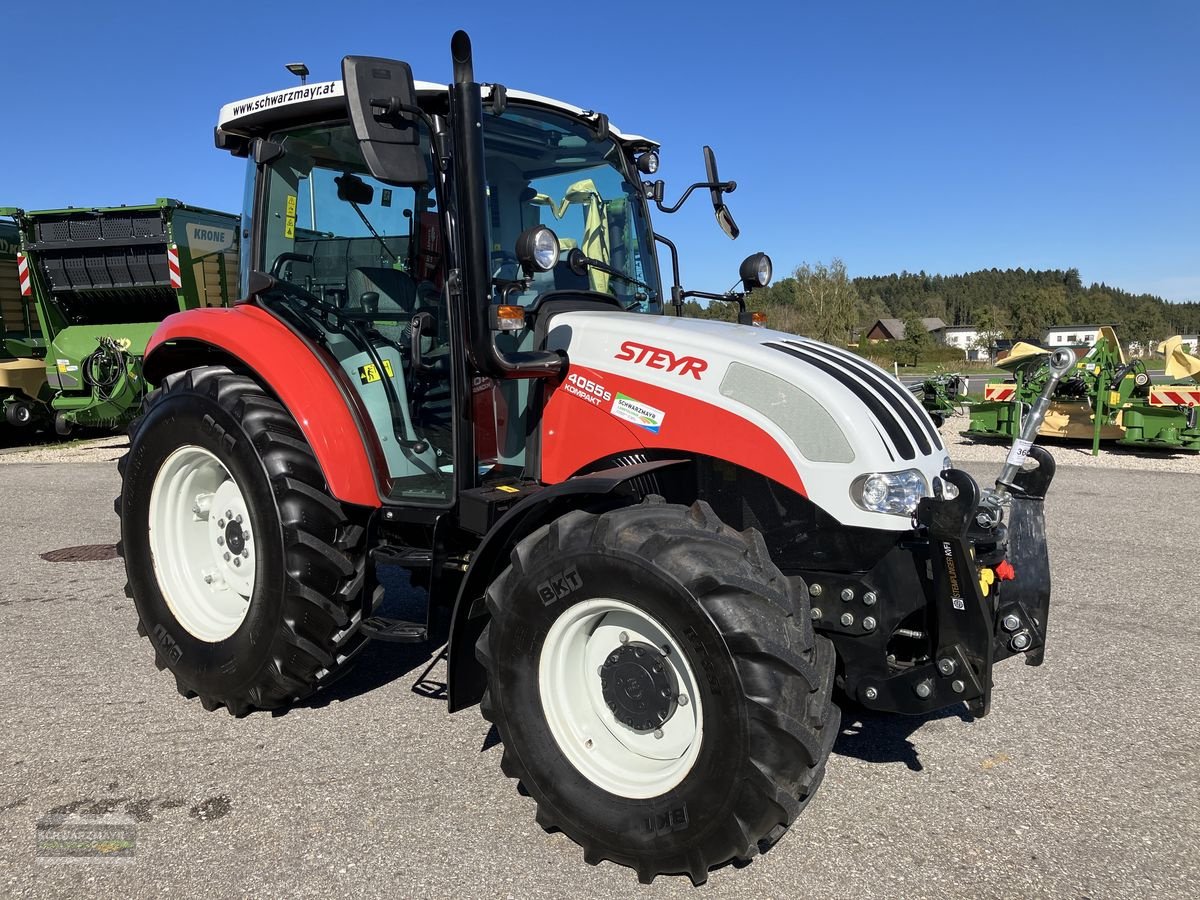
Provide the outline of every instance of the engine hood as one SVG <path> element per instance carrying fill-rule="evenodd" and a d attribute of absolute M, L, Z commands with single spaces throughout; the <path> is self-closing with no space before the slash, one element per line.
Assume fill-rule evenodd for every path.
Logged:
<path fill-rule="evenodd" d="M 764 473 L 796 488 L 844 524 L 904 531 L 912 526 L 906 517 L 870 512 L 851 502 L 850 486 L 858 476 L 873 472 L 921 471 L 928 486 L 947 465 L 948 456 L 932 420 L 913 395 L 884 370 L 846 350 L 782 332 L 710 320 L 635 315 L 613 311 L 575 311 L 556 314 L 549 324 L 546 347 L 567 352 L 571 364 L 567 379 L 556 393 L 592 393 L 589 404 L 623 421 L 643 446 L 706 453 Z"/>

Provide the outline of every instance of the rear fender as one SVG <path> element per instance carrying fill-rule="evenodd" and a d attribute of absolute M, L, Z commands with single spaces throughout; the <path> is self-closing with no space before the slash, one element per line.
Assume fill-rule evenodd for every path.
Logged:
<path fill-rule="evenodd" d="M 270 313 L 248 303 L 226 309 L 208 308 L 185 311 L 168 317 L 156 330 L 147 347 L 143 374 L 153 384 L 172 373 L 199 365 L 230 361 L 250 371 L 267 390 L 274 394 L 294 418 L 316 456 L 332 495 L 342 502 L 380 508 L 385 490 L 381 448 L 354 391 L 321 357 L 319 352 Z"/>

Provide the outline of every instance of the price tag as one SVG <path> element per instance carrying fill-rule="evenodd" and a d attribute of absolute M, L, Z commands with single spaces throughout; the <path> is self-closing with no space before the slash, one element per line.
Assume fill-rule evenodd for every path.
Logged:
<path fill-rule="evenodd" d="M 1014 466 L 1021 467 L 1028 457 L 1033 442 L 1028 440 L 1017 439 L 1014 443 L 1007 457 L 1007 463 Z"/>

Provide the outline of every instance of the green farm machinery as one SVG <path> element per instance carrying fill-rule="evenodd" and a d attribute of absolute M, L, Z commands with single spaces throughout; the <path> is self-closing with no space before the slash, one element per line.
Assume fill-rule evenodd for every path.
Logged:
<path fill-rule="evenodd" d="M 966 405 L 967 381 L 966 377 L 957 373 L 935 373 L 910 388 L 930 415 L 936 425 L 940 428 L 947 418 Z"/>
<path fill-rule="evenodd" d="M 19 233 L 15 223 L 0 221 L 0 411 L 3 422 L 10 426 L 21 427 L 48 421 L 51 392 L 47 383 L 43 360 L 44 346 L 35 309 L 21 291 L 26 269 L 18 263 Z"/>
<path fill-rule="evenodd" d="M 0 209 L 0 215 L 13 218 L 18 230 L 17 274 L 18 300 L 23 309 L 32 304 L 43 341 L 38 375 L 46 385 L 49 418 L 58 434 L 68 434 L 75 427 L 118 428 L 135 416 L 147 388 L 140 372 L 146 344 L 159 323 L 168 315 L 187 309 L 228 305 L 238 292 L 238 217 L 161 198 L 151 205 L 98 208 L 73 208 L 28 212 L 14 208 Z"/>
<path fill-rule="evenodd" d="M 1166 374 L 1171 384 L 1155 384 L 1142 359 L 1127 360 L 1112 327 L 1105 327 L 1091 348 L 1075 348 L 1077 359 L 1071 371 L 1058 383 L 1039 435 L 1092 440 L 1093 454 L 1098 453 L 1100 441 L 1113 441 L 1120 445 L 1163 451 L 1200 451 L 1200 430 L 1197 419 L 1200 408 L 1200 360 L 1184 351 L 1178 337 L 1162 342 L 1157 349 L 1166 357 Z M 1013 373 L 1011 380 L 986 384 L 983 402 L 972 405 L 968 435 L 1013 438 L 1019 433 L 1023 416 L 1049 377 L 1048 350 L 1020 342 L 999 366 Z"/>

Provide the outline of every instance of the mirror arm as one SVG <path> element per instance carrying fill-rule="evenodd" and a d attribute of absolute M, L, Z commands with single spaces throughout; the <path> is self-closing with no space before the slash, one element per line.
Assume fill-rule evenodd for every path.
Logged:
<path fill-rule="evenodd" d="M 682 317 L 684 296 L 680 281 L 679 260 L 677 248 L 672 241 L 657 233 L 653 233 L 653 240 L 663 244 L 669 249 L 671 257 L 673 278 L 671 292 L 671 302 L 675 308 L 677 317 Z"/>
<path fill-rule="evenodd" d="M 732 193 L 736 188 L 736 181 L 729 182 L 711 182 L 695 183 L 688 187 L 680 199 L 672 206 L 668 207 L 659 199 L 655 199 L 656 206 L 663 214 L 672 214 L 682 207 L 695 189 L 714 189 L 719 190 L 723 193 Z"/>
<path fill-rule="evenodd" d="M 401 103 L 394 97 L 388 98 L 374 98 L 369 101 L 372 107 L 383 109 L 386 116 L 395 117 L 392 124 L 407 124 L 397 117 L 401 113 L 417 117 L 426 127 L 431 137 L 431 150 L 434 157 L 435 170 L 439 172 L 446 172 L 445 162 L 447 155 L 444 148 L 445 135 L 437 126 L 433 118 L 418 107 Z"/>

